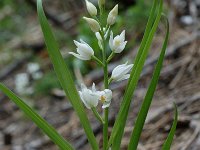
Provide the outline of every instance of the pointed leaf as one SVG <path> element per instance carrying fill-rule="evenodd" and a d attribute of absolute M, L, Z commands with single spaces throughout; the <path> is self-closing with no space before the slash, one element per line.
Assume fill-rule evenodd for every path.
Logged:
<path fill-rule="evenodd" d="M 132 133 L 131 136 L 128 148 L 128 150 L 136 150 L 138 145 L 139 139 L 141 135 L 146 118 L 151 104 L 154 93 L 156 89 L 156 86 L 158 82 L 163 63 L 164 57 L 166 50 L 169 37 L 169 25 L 168 21 L 166 21 L 166 29 L 167 29 L 165 39 L 163 43 L 162 49 L 159 57 L 158 61 L 154 70 L 153 76 L 148 89 L 146 95 L 142 104 L 136 120 L 134 128 Z M 167 20 L 167 18 L 165 17 L 164 16 L 165 20 Z"/>
<path fill-rule="evenodd" d="M 120 149 L 121 140 L 123 135 L 126 122 L 129 110 L 129 109 L 133 94 L 139 80 L 139 78 L 147 56 L 155 33 L 160 20 L 162 11 L 163 1 L 161 0 L 159 4 L 158 3 L 157 0 L 155 1 L 156 3 L 155 3 L 157 10 L 158 13 L 156 17 L 155 17 L 154 12 L 150 15 L 153 15 L 152 19 L 155 18 L 155 21 L 154 22 L 152 27 L 150 26 L 148 27 L 152 29 L 150 30 L 145 30 L 150 32 L 149 33 L 144 35 L 148 35 L 148 38 L 146 39 L 144 48 L 139 51 L 142 51 L 141 54 L 140 58 L 137 60 L 139 61 L 136 66 L 134 66 L 135 71 L 131 73 L 133 73 L 133 74 L 129 80 L 129 83 L 126 89 L 126 91 L 122 101 L 122 103 L 113 128 L 109 142 L 109 147 L 112 143 L 112 149 L 116 149 L 114 150 Z"/>
<path fill-rule="evenodd" d="M 171 128 L 167 138 L 162 147 L 162 150 L 170 150 L 171 145 L 173 140 L 173 136 L 174 137 L 177 125 L 178 117 L 178 112 L 176 104 L 174 102 L 174 108 L 175 112 L 174 116 L 174 120 Z"/>
<path fill-rule="evenodd" d="M 77 91 L 72 77 L 70 71 L 65 63 L 65 62 L 59 50 L 57 43 L 51 30 L 50 26 L 44 13 L 41 0 L 37 0 L 37 6 L 38 16 L 45 40 L 45 41 L 49 55 L 54 67 L 54 69 L 60 82 L 60 83 L 66 94 L 74 109 L 79 117 L 81 123 L 84 129 L 88 139 L 91 145 L 94 150 L 99 150 L 98 145 L 91 127 L 82 103 L 80 99 L 79 95 Z"/>
<path fill-rule="evenodd" d="M 0 83 L 0 90 L 10 98 L 25 114 L 27 116 L 50 138 L 61 150 L 73 150 L 73 147 L 66 141 L 64 139 L 61 135 L 59 135 L 55 129 L 50 125 L 39 115 L 31 108 L 11 91 L 5 86 L 4 85 Z"/>

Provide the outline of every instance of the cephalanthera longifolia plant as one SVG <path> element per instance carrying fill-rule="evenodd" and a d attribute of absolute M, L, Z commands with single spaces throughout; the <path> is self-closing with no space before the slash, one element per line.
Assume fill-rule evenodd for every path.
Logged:
<path fill-rule="evenodd" d="M 71 103 L 79 118 L 92 149 L 96 150 L 100 149 L 98 142 L 96 140 L 86 113 L 84 108 L 90 109 L 101 125 L 103 129 L 103 150 L 113 149 L 114 150 L 119 150 L 122 139 L 131 101 L 139 79 L 155 33 L 162 16 L 166 27 L 166 33 L 159 57 L 153 73 L 153 76 L 134 125 L 128 146 L 128 150 L 136 150 L 144 124 L 158 81 L 164 57 L 169 36 L 169 24 L 167 18 L 162 14 L 163 0 L 154 0 L 143 38 L 139 49 L 133 63 L 129 64 L 128 61 L 124 64 L 115 67 L 110 77 L 108 73 L 108 64 L 114 56 L 123 51 L 127 43 L 125 39 L 125 30 L 115 37 L 112 31 L 112 27 L 116 22 L 118 14 L 118 4 L 110 11 L 108 15 L 105 14 L 105 0 L 98 0 L 99 11 L 90 1 L 86 0 L 86 5 L 90 18 L 84 16 L 83 18 L 94 33 L 94 36 L 98 42 L 99 50 L 103 53 L 101 58 L 96 57 L 93 48 L 83 40 L 75 41 L 74 42 L 77 47 L 77 53 L 70 52 L 70 54 L 84 61 L 94 61 L 101 66 L 104 72 L 104 89 L 100 90 L 101 91 L 96 90 L 94 82 L 90 90 L 83 83 L 81 86 L 81 90 L 78 92 L 76 88 L 71 74 L 61 54 L 46 17 L 44 13 L 41 0 L 37 0 L 37 8 L 39 20 L 44 36 L 49 55 L 60 83 L 65 92 L 68 99 Z M 39 115 L 23 101 L 12 92 L 8 88 L 2 84 L 0 84 L 0 90 L 3 92 L 34 122 L 61 150 L 70 150 L 75 148 L 67 141 L 50 125 Z M 112 92 L 109 88 L 109 85 L 113 82 L 118 82 L 129 79 L 118 114 L 116 119 L 110 136 L 108 136 L 108 124 L 109 106 L 112 105 Z M 175 118 L 169 134 L 162 148 L 164 150 L 169 150 L 175 133 L 177 122 L 177 110 L 176 105 L 174 105 L 175 113 Z M 99 103 L 102 105 L 103 115 L 98 112 L 96 108 Z M 105 15 L 107 19 L 106 23 L 103 22 Z M 109 50 L 110 56 L 107 56 Z"/>

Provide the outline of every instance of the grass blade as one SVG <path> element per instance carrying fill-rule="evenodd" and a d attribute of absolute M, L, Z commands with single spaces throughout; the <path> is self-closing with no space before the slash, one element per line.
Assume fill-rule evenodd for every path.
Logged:
<path fill-rule="evenodd" d="M 4 85 L 0 83 L 0 90 L 10 98 L 25 114 L 41 129 L 61 150 L 73 150 L 73 148 L 63 137 L 59 135 L 55 129 L 50 125 L 39 115 L 31 108 L 24 102 L 11 91 L 5 86 Z"/>
<path fill-rule="evenodd" d="M 174 102 L 174 108 L 175 112 L 174 116 L 174 120 L 171 128 L 167 138 L 162 147 L 162 150 L 170 150 L 171 145 L 173 140 L 173 138 L 175 134 L 177 124 L 178 118 L 178 112 L 176 104 Z"/>
<path fill-rule="evenodd" d="M 151 10 L 150 15 L 148 19 L 148 20 L 144 34 L 144 35 L 141 42 L 138 52 L 136 56 L 133 65 L 134 63 L 134 66 L 132 70 L 131 71 L 130 76 L 127 87 L 129 86 L 131 79 L 132 78 L 134 74 L 136 69 L 139 62 L 139 60 L 145 47 L 147 39 L 148 39 L 150 31 L 151 31 L 156 13 L 156 9 L 158 2 L 158 0 L 154 0 L 153 3 Z"/>
<path fill-rule="evenodd" d="M 112 149 L 114 149 L 116 150 L 120 148 L 121 140 L 123 135 L 126 122 L 129 110 L 130 105 L 134 91 L 136 87 L 145 62 L 147 56 L 155 33 L 161 17 L 163 1 L 161 0 L 160 1 L 159 6 L 156 7 L 156 8 L 158 7 L 158 13 L 154 22 L 153 26 L 148 34 L 147 42 L 146 40 L 145 43 L 144 49 L 142 49 L 142 53 L 139 60 L 138 65 L 136 66 L 134 74 L 129 80 L 131 80 L 128 82 L 130 82 L 126 90 L 118 115 L 113 128 L 109 142 L 109 147 L 112 143 Z"/>
<path fill-rule="evenodd" d="M 162 66 L 164 58 L 164 57 L 166 50 L 169 37 L 169 25 L 168 21 L 166 21 L 166 27 L 167 29 L 165 38 L 160 55 L 154 71 L 153 76 L 148 89 L 145 97 L 138 115 L 136 120 L 134 128 L 132 133 L 131 136 L 128 148 L 128 150 L 136 150 L 138 145 L 139 139 L 141 135 L 142 130 L 150 107 L 154 93 L 156 89 L 156 86 L 158 82 Z M 168 19 L 165 17 L 166 20 Z"/>
<path fill-rule="evenodd" d="M 67 66 L 59 50 L 57 43 L 51 30 L 50 26 L 44 13 L 41 0 L 37 0 L 37 7 L 38 15 L 40 23 L 42 29 L 49 55 L 54 67 L 54 69 L 56 73 L 61 85 L 65 92 L 68 98 L 76 112 L 84 129 L 88 139 L 91 145 L 94 150 L 99 150 L 98 145 L 91 127 L 82 103 L 80 99 L 79 95 L 76 89 L 73 79 Z"/>

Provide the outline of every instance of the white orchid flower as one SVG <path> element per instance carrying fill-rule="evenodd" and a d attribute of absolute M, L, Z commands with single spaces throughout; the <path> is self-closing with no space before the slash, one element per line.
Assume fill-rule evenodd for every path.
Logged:
<path fill-rule="evenodd" d="M 87 108 L 90 109 L 97 106 L 98 104 L 99 99 L 99 95 L 95 88 L 95 84 L 93 82 L 92 89 L 93 90 L 88 89 L 83 83 L 81 86 L 81 91 L 79 91 L 79 94 L 82 101 Z"/>
<path fill-rule="evenodd" d="M 103 91 L 98 92 L 99 98 L 99 99 L 103 104 L 102 108 L 104 109 L 105 108 L 109 107 L 111 102 L 112 96 L 112 91 L 108 89 L 106 89 Z"/>
<path fill-rule="evenodd" d="M 77 53 L 71 52 L 68 53 L 71 54 L 78 58 L 78 59 L 85 60 L 90 60 L 93 55 L 94 57 L 94 52 L 93 50 L 87 43 L 82 40 L 79 40 L 82 42 L 75 41 L 74 39 L 74 42 L 77 47 Z"/>
<path fill-rule="evenodd" d="M 121 81 L 129 78 L 130 76 L 131 75 L 127 73 L 132 69 L 133 65 L 133 64 L 128 65 L 128 62 L 124 63 L 126 64 L 119 65 L 115 68 L 114 69 L 112 72 L 112 73 L 111 77 L 112 81 Z"/>
<path fill-rule="evenodd" d="M 113 33 L 111 30 L 110 36 L 109 45 L 111 49 L 114 53 L 121 53 L 124 49 L 127 43 L 127 41 L 125 41 L 125 30 L 123 30 L 121 34 L 116 36 L 113 40 Z"/>
<path fill-rule="evenodd" d="M 86 6 L 88 13 L 92 16 L 96 16 L 97 14 L 97 9 L 92 3 L 87 0 L 85 0 L 86 4 Z"/>

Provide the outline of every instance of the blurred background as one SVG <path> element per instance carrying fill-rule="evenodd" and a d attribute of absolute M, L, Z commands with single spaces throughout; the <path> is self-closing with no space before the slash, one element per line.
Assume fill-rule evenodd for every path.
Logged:
<path fill-rule="evenodd" d="M 76 149 L 85 150 L 89 150 L 90 148 L 83 130 L 76 115 L 64 94 L 56 77 L 45 46 L 42 33 L 37 19 L 36 4 L 36 0 L 0 0 L 0 80 L 21 97 L 59 131 L 65 138 L 71 142 Z M 171 150 L 200 150 L 200 0 L 164 0 L 164 11 L 168 16 L 170 23 L 170 40 L 166 54 L 164 64 L 159 82 L 140 142 L 138 150 L 159 150 L 168 133 L 173 120 L 173 101 L 177 103 L 179 111 L 179 117 L 176 135 Z M 85 8 L 85 4 L 83 0 L 43 0 L 45 11 L 66 62 L 70 68 L 74 76 L 75 82 L 79 85 L 82 81 L 88 86 L 95 82 L 99 90 L 102 85 L 103 72 L 96 64 L 90 61 L 81 61 L 73 57 L 68 55 L 68 51 L 75 51 L 73 40 L 82 38 L 92 46 L 96 55 L 100 55 L 95 37 L 81 17 L 88 16 Z M 57 148 L 7 97 L 0 92 L 0 150 L 56 150 Z M 117 65 L 127 61 L 132 62 L 138 49 L 147 21 L 152 3 L 152 0 L 148 1 L 142 0 L 108 0 L 106 5 L 108 12 L 118 2 L 120 15 L 117 19 L 117 23 L 112 29 L 115 35 L 120 33 L 124 28 L 126 31 L 126 37 L 128 44 L 123 52 L 115 57 L 109 65 L 110 72 Z M 151 78 L 153 69 L 159 54 L 165 32 L 163 25 L 161 23 L 158 29 L 149 55 L 142 73 L 140 82 L 134 96 L 129 115 L 121 148 L 126 150 L 133 124 Z M 109 119 L 110 128 L 113 124 L 127 83 L 126 81 L 115 84 L 111 84 L 111 88 L 114 92 Z M 94 132 L 100 144 L 102 143 L 101 127 L 90 111 L 88 111 L 88 116 L 91 121 Z M 93 0 L 93 4 L 97 4 L 97 0 Z"/>

